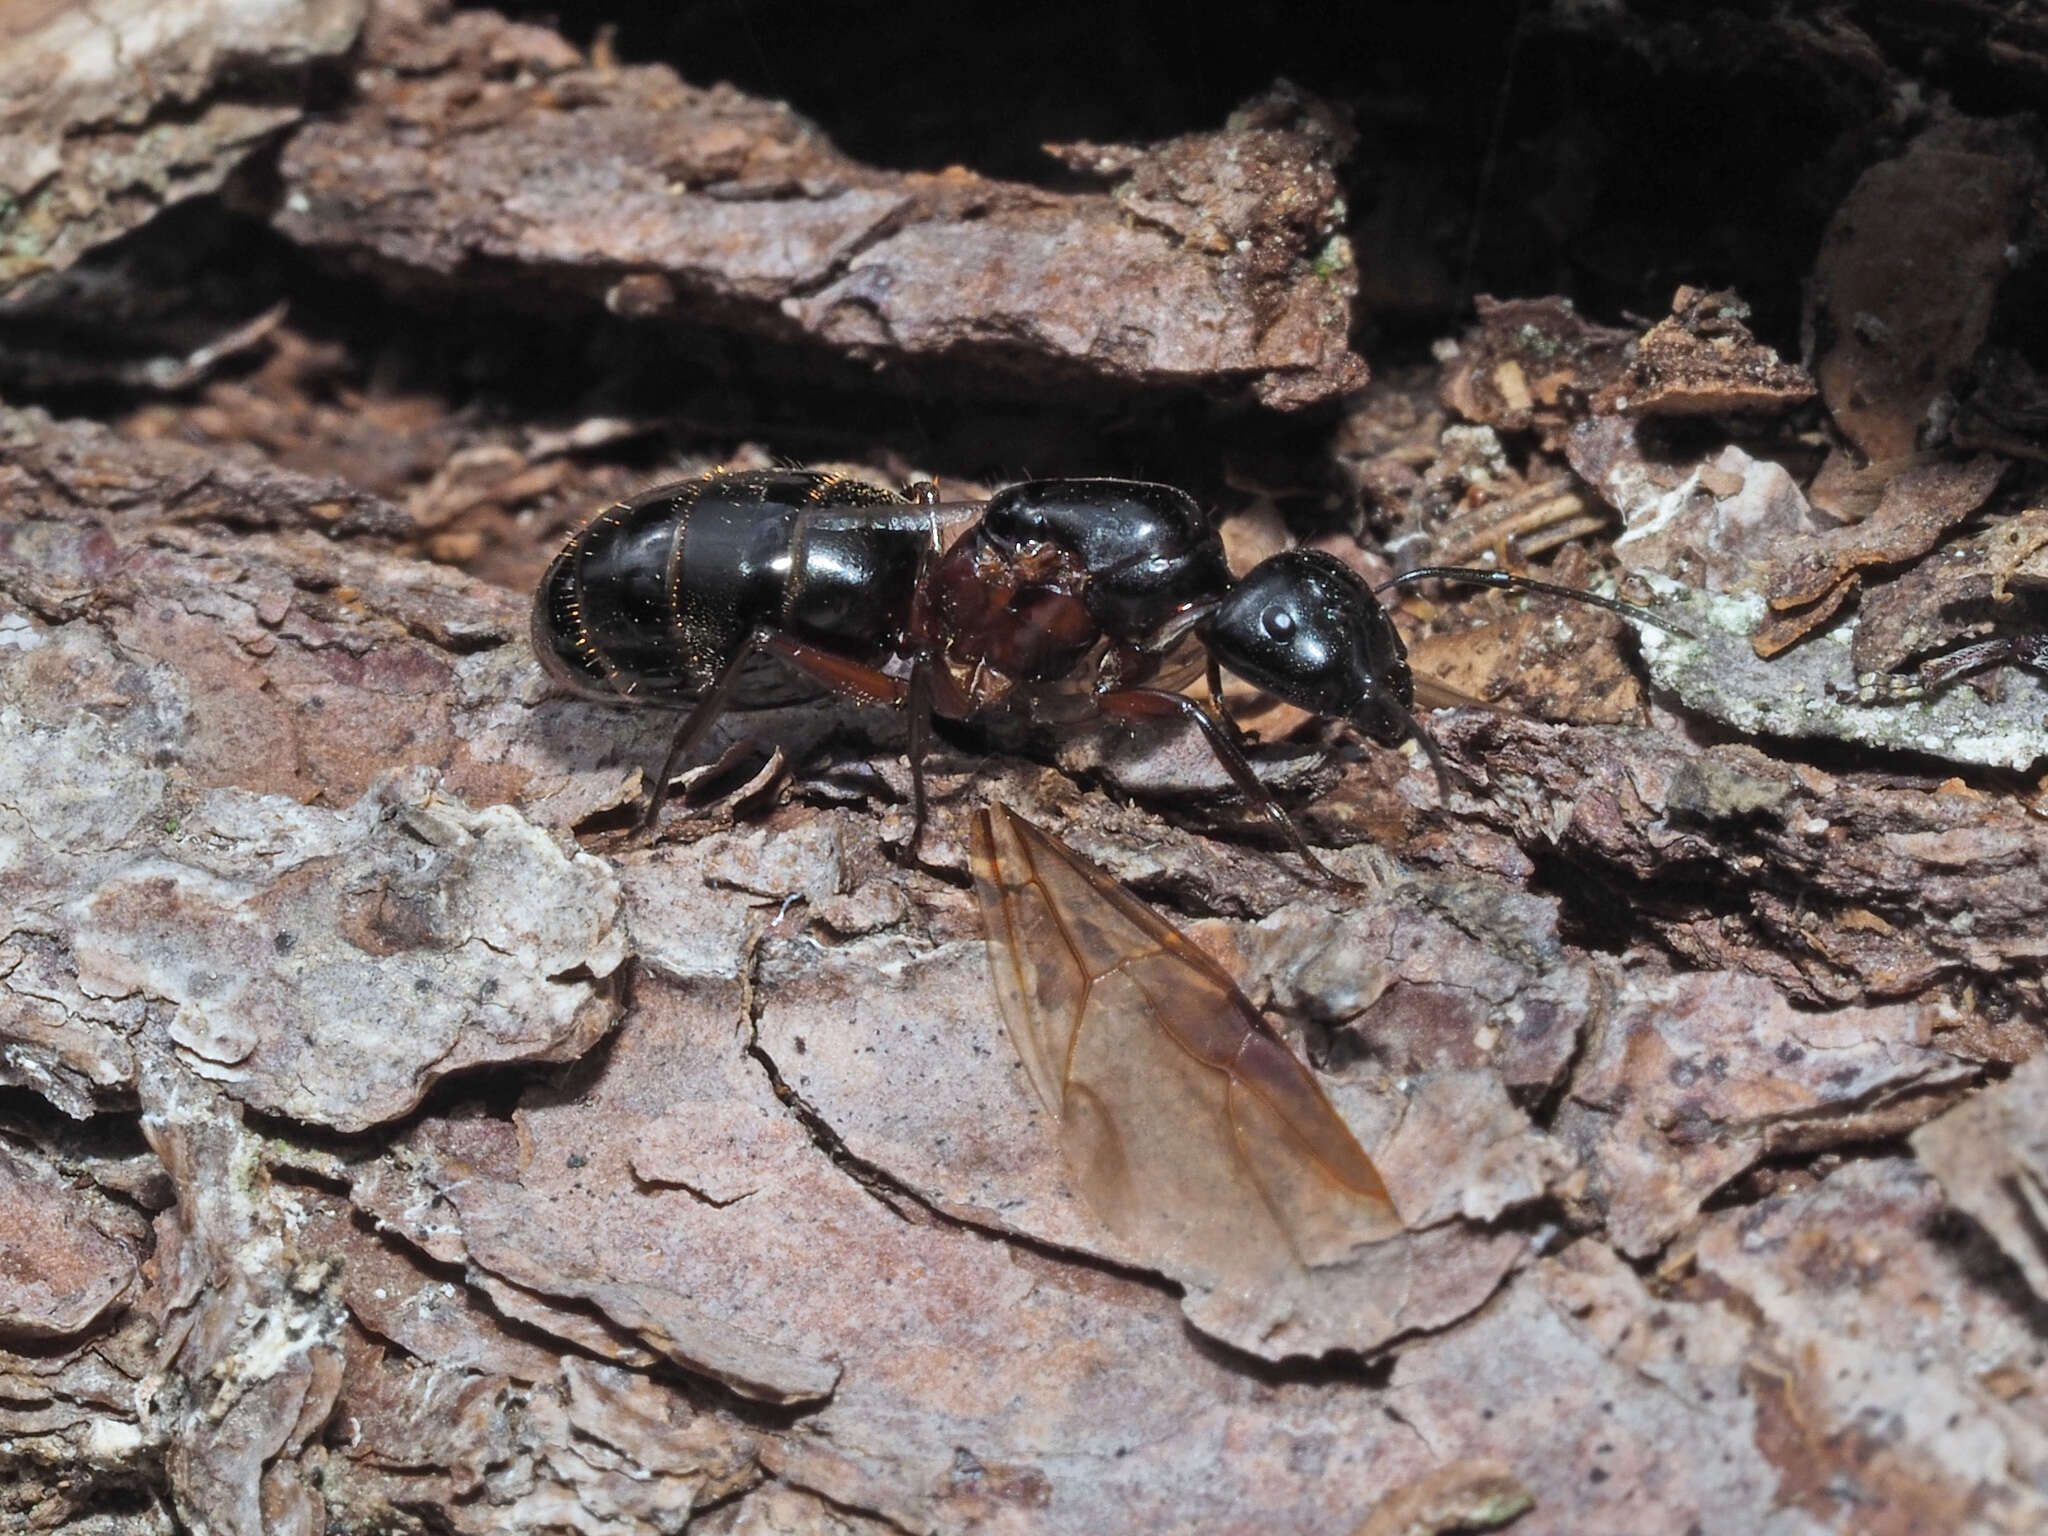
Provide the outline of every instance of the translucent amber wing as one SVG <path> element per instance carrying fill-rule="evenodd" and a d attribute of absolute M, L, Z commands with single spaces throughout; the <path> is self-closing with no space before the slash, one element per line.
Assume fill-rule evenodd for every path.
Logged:
<path fill-rule="evenodd" d="M 974 861 L 998 997 L 1013 1040 L 1044 1105 L 1059 1123 L 1061 1144 L 1079 1187 L 1106 1225 L 1169 1272 L 1204 1272 L 1220 1283 L 1251 1289 L 1275 1282 L 1292 1265 L 1323 1262 L 1402 1227 L 1375 1168 L 1304 1067 L 1266 1030 L 1256 1011 L 1216 964 L 1121 886 L 1033 825 L 998 807 L 976 819 Z"/>

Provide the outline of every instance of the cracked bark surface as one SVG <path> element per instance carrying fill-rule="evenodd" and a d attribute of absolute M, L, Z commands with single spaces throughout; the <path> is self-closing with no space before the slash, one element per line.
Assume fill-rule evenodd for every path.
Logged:
<path fill-rule="evenodd" d="M 47 301 L 78 257 L 181 200 L 211 192 L 303 115 L 303 108 L 277 91 L 314 62 L 338 60 L 352 45 L 368 9 L 362 0 L 179 0 L 167 5 L 138 0 L 98 0 L 92 5 L 30 4 L 13 7 L 0 30 L 0 235 L 0 300 L 28 304 L 40 281 Z"/>
<path fill-rule="evenodd" d="M 1455 778 L 1447 799 L 1421 755 L 1362 748 L 1235 688 L 1264 772 L 1361 896 L 1308 883 L 1257 838 L 1199 747 L 1116 731 L 940 744 L 916 862 L 899 722 L 848 704 L 731 719 L 734 764 L 677 793 L 650 837 L 623 832 L 673 722 L 558 695 L 527 648 L 530 587 L 565 525 L 643 477 L 648 417 L 591 405 L 574 421 L 364 373 L 290 318 L 125 414 L 0 405 L 0 1528 L 76 1532 L 1313 1532 L 2023 1532 L 2048 1523 L 2040 1038 L 2044 950 L 2041 680 L 2015 668 L 1916 702 L 1876 698 L 1860 677 L 2012 629 L 2039 587 L 2040 473 L 2021 447 L 2032 406 L 1980 291 L 1917 329 L 1854 323 L 1916 302 L 1870 210 L 1949 198 L 1982 284 L 2034 282 L 2035 141 L 2024 123 L 1918 120 L 1841 184 L 1817 304 L 1854 310 L 1797 365 L 1757 339 L 1741 297 L 1681 288 L 1667 320 L 1605 325 L 1558 299 L 1485 300 L 1459 342 L 1357 389 L 1345 158 L 1361 128 L 1309 92 L 1276 87 L 1228 121 L 1150 143 L 1064 142 L 1051 185 L 864 165 L 787 107 L 479 11 L 372 6 L 348 86 L 280 146 L 263 232 L 411 318 L 474 303 L 491 324 L 554 306 L 677 337 L 704 326 L 842 366 L 884 362 L 1006 401 L 1182 389 L 1273 420 L 1324 403 L 1316 484 L 1269 446 L 1216 461 L 1233 562 L 1311 541 L 1375 579 L 1436 559 L 1552 559 L 1545 575 L 1660 605 L 1683 636 L 1537 596 L 1427 594 L 1400 610 L 1419 667 L 1482 702 L 1432 717 Z M 1265 1009 L 1381 1170 L 1409 1231 L 1256 1297 L 1154 1272 L 1081 1201 L 999 1020 L 966 871 L 968 818 L 999 799 L 1153 902 Z M 253 0 L 239 50 L 163 42 L 147 93 L 46 92 L 87 126 L 213 103 L 345 48 L 355 12 L 299 6 L 279 42 Z M 1796 621 L 1819 626 L 1766 660 L 1759 619 L 1803 572 Z M 1944 397 L 1885 373 L 1932 350 L 1973 378 Z M 659 472 L 775 458 L 679 435 Z M 1846 14 L 1804 41 L 1817 58 L 1865 60 Z M 906 469 L 878 442 L 848 470 L 892 482 Z"/>
<path fill-rule="evenodd" d="M 1152 386 L 1192 382 L 1287 409 L 1315 404 L 1363 384 L 1367 371 L 1345 339 L 1355 281 L 1337 224 L 1335 163 L 1349 145 L 1340 123 L 1284 89 L 1246 107 L 1228 130 L 1153 146 L 1061 145 L 1061 158 L 1108 191 L 1058 194 L 949 169 L 937 175 L 888 175 L 848 159 L 789 109 L 723 88 L 693 89 L 660 67 L 593 69 L 552 35 L 475 18 L 436 26 L 427 7 L 382 6 L 365 51 L 367 89 L 349 114 L 294 136 L 279 168 L 286 184 L 279 226 L 291 239 L 421 281 L 447 282 L 481 269 L 516 270 L 528 292 L 575 292 L 632 318 L 712 320 L 775 340 L 806 340 L 879 365 L 924 358 L 1030 380 Z"/>

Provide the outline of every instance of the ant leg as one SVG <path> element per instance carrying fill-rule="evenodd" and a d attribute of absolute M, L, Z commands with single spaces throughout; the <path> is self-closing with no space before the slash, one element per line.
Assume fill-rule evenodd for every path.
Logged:
<path fill-rule="evenodd" d="M 1300 859 L 1322 881 L 1341 888 L 1355 884 L 1329 870 L 1308 845 L 1291 817 L 1272 797 L 1226 731 L 1193 700 L 1182 694 L 1147 688 L 1111 689 L 1094 696 L 1099 710 L 1112 718 L 1127 720 L 1152 720 L 1179 717 L 1198 725 L 1212 751 L 1249 802 L 1271 821 Z"/>
<path fill-rule="evenodd" d="M 1242 752 L 1246 744 L 1245 738 L 1238 724 L 1225 708 L 1222 699 L 1222 681 L 1220 664 L 1212 652 L 1206 655 L 1206 684 L 1211 714 L 1226 730 L 1235 746 Z"/>
<path fill-rule="evenodd" d="M 743 640 L 710 688 L 679 726 L 666 753 L 638 823 L 642 832 L 656 824 L 668 785 L 680 764 L 699 747 L 728 706 L 744 667 L 757 651 L 766 650 L 780 657 L 797 670 L 838 693 L 870 701 L 900 706 L 905 702 L 905 684 L 870 667 L 849 660 L 768 627 L 758 627 Z"/>
<path fill-rule="evenodd" d="M 2048 670 L 2048 630 L 2025 635 L 2005 637 L 1979 642 L 1922 662 L 1914 673 L 1882 677 L 1873 690 L 1863 695 L 1866 701 L 1895 702 L 1923 697 L 1943 691 L 1967 675 L 1996 665 L 2013 664 Z M 1845 689 L 1844 696 L 1856 696 Z"/>
<path fill-rule="evenodd" d="M 2048 670 L 2048 630 L 2030 634 L 1982 642 L 1922 663 L 1917 674 L 1921 687 L 1931 691 L 1942 689 L 1969 673 L 1991 666 L 2010 663 Z"/>
<path fill-rule="evenodd" d="M 912 664 L 907 701 L 907 758 L 910 771 L 914 810 L 913 828 L 906 855 L 911 862 L 915 862 L 927 820 L 927 798 L 924 774 L 924 760 L 928 746 L 933 707 L 932 662 L 922 658 Z"/>
<path fill-rule="evenodd" d="M 760 644 L 801 673 L 844 697 L 901 708 L 908 698 L 908 684 L 868 664 L 850 659 L 777 630 L 765 629 L 757 632 Z"/>
<path fill-rule="evenodd" d="M 914 860 L 928 817 L 928 804 L 923 767 L 929 745 L 931 722 L 936 709 L 955 716 L 966 713 L 970 705 L 949 674 L 928 652 L 914 656 L 908 682 L 777 631 L 766 631 L 762 644 L 800 671 L 843 695 L 899 708 L 907 711 L 907 757 L 911 774 L 914 814 L 912 836 L 906 853 Z"/>
<path fill-rule="evenodd" d="M 1462 567 L 1421 567 L 1400 574 L 1374 588 L 1375 593 L 1397 588 L 1403 589 L 1430 580 L 1439 580 L 1506 591 L 1531 591 L 1577 601 L 1614 612 L 1633 621 L 1686 638 L 1696 638 L 1684 627 L 1641 606 L 1587 591 L 1508 572 Z"/>
<path fill-rule="evenodd" d="M 648 789 L 647 802 L 638 818 L 637 829 L 644 833 L 656 825 L 670 783 L 683 759 L 696 750 L 726 709 L 744 667 L 756 651 L 764 645 L 770 632 L 757 628 L 741 644 L 714 683 L 678 727 L 665 754 L 659 770 Z"/>

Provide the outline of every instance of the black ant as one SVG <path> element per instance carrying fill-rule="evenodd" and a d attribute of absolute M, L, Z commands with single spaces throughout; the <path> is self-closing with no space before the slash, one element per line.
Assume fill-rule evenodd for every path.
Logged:
<path fill-rule="evenodd" d="M 1448 788 L 1443 757 L 1413 714 L 1413 684 L 1404 645 L 1374 588 L 1331 555 L 1301 548 L 1277 554 L 1234 581 L 1216 530 L 1187 493 L 1162 484 L 1110 479 L 1036 480 L 1008 487 L 983 502 L 941 504 L 929 482 L 897 494 L 844 476 L 783 469 L 724 474 L 658 487 L 607 510 L 574 535 L 541 580 L 532 625 L 533 647 L 550 674 L 588 697 L 688 711 L 650 788 L 642 825 L 652 825 L 672 777 L 728 708 L 765 708 L 830 692 L 905 709 L 914 804 L 913 852 L 927 819 L 923 769 L 933 715 L 970 719 L 1019 696 L 1043 719 L 1087 713 L 1128 721 L 1179 718 L 1196 727 L 1231 778 L 1317 876 L 1336 881 L 1255 775 L 1219 696 L 1224 669 L 1288 704 L 1344 722 L 1382 746 L 1416 738 Z M 1453 566 L 1408 571 L 1377 590 L 1439 580 L 1570 597 L 1664 629 L 1670 623 L 1629 603 L 1508 573 Z M 1178 689 L 1206 671 L 1208 708 Z"/>

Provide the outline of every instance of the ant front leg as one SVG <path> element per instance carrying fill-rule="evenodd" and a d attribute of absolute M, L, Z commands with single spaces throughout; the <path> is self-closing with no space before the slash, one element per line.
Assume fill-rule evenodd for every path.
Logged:
<path fill-rule="evenodd" d="M 1220 664 L 1212 652 L 1205 659 L 1205 680 L 1211 715 L 1228 734 L 1233 745 L 1241 754 L 1246 744 L 1246 739 L 1240 727 L 1224 706 L 1222 674 Z"/>
<path fill-rule="evenodd" d="M 1193 700 L 1181 694 L 1156 688 L 1115 688 L 1094 695 L 1098 709 L 1110 718 L 1131 721 L 1183 718 L 1198 726 L 1211 750 L 1249 802 L 1272 822 L 1305 865 L 1323 882 L 1344 889 L 1356 884 L 1330 870 L 1311 849 L 1291 816 L 1275 801 L 1225 729 Z"/>

